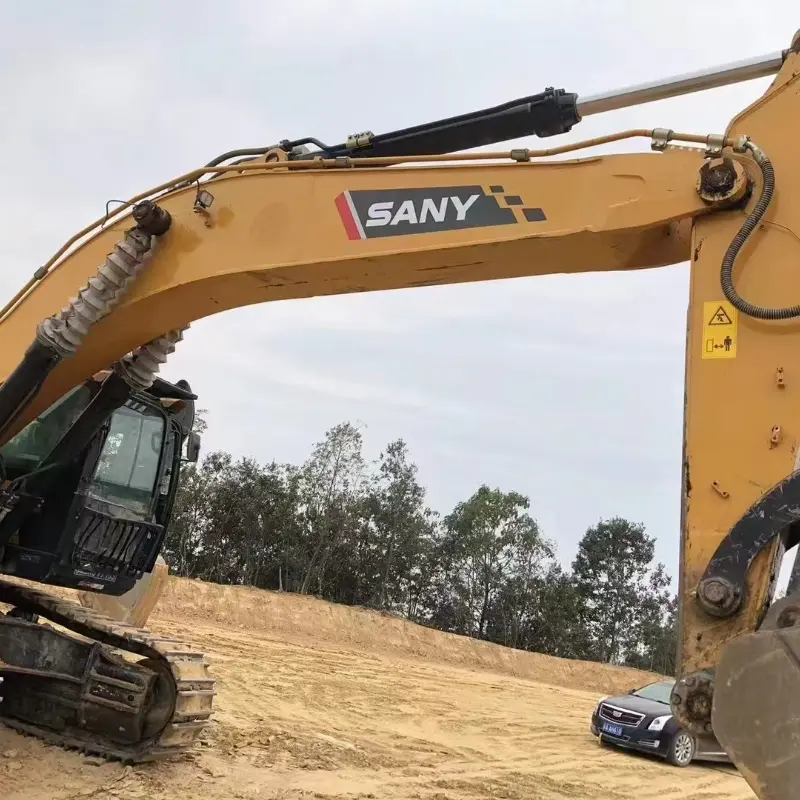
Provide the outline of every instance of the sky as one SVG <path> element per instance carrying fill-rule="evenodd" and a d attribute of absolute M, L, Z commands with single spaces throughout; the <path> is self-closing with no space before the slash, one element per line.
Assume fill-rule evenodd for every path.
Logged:
<path fill-rule="evenodd" d="M 108 199 L 124 199 L 235 148 L 259 146 L 308 135 L 334 143 L 359 130 L 382 132 L 498 104 L 554 86 L 584 96 L 787 48 L 798 25 L 796 4 L 782 0 L 760 3 L 728 0 L 723 15 L 713 5 L 681 0 L 666 5 L 630 0 L 535 2 L 528 0 L 406 0 L 402 3 L 309 0 L 301 5 L 268 0 L 212 2 L 138 0 L 134 7 L 83 0 L 23 2 L 0 2 L 4 40 L 0 55 L 0 160 L 4 184 L 0 200 L 0 295 L 7 299 L 70 235 L 101 215 Z M 417 464 L 431 507 L 445 513 L 483 484 L 528 495 L 532 512 L 567 564 L 587 527 L 616 514 L 642 523 L 657 540 L 656 555 L 675 576 L 678 564 L 684 347 L 689 265 L 627 274 L 565 275 L 281 302 L 233 310 L 196 322 L 162 374 L 171 381 L 186 376 L 209 414 L 203 452 L 221 449 L 263 461 L 302 462 L 329 427 L 346 420 L 362 426 L 367 457 L 375 458 L 386 443 L 402 436 Z M 663 127 L 700 133 L 723 132 L 732 116 L 759 97 L 769 81 L 765 79 L 588 118 L 556 141 L 574 141 L 634 127 Z M 592 152 L 648 149 L 648 142 L 629 143 Z M 507 146 L 543 146 L 531 138 Z"/>

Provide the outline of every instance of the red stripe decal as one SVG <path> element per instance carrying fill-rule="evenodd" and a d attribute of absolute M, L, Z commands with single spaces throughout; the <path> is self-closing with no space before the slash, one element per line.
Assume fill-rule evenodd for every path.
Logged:
<path fill-rule="evenodd" d="M 352 213 L 345 193 L 343 192 L 335 198 L 335 203 L 349 240 L 360 240 L 361 238 L 358 227 Z"/>

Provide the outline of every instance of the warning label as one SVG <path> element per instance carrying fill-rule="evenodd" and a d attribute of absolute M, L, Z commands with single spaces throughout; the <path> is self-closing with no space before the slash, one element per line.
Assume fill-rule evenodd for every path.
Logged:
<path fill-rule="evenodd" d="M 708 321 L 708 326 L 717 325 L 732 325 L 732 319 L 722 305 L 719 305 L 714 313 Z"/>
<path fill-rule="evenodd" d="M 738 312 L 728 301 L 712 301 L 704 303 L 704 312 L 702 343 L 702 358 L 707 359 L 736 358 L 738 331 Z"/>

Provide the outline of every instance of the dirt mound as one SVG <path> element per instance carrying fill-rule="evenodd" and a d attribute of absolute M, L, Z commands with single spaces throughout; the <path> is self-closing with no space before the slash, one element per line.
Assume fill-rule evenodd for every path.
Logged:
<path fill-rule="evenodd" d="M 589 718 L 600 696 L 646 680 L 647 674 L 520 652 L 433 631 L 380 613 L 337 606 L 305 597 L 172 579 L 149 625 L 155 633 L 189 639 L 208 655 L 218 688 L 215 716 L 198 749 L 172 762 L 132 767 L 85 758 L 0 727 L 0 770 L 5 800 L 71 800 L 108 797 L 118 800 L 403 800 L 485 800 L 591 800 L 638 796 L 666 800 L 754 800 L 745 782 L 733 769 L 693 766 L 678 770 L 654 758 L 633 756 L 601 747 L 589 731 Z M 48 587 L 49 591 L 74 598 L 74 593 Z"/>
<path fill-rule="evenodd" d="M 458 635 L 445 633 L 416 624 L 394 615 L 329 603 L 312 597 L 241 587 L 225 586 L 171 577 L 153 619 L 167 612 L 170 617 L 216 624 L 233 629 L 259 631 L 276 640 L 296 642 L 311 637 L 317 645 L 323 643 L 441 662 L 471 669 L 483 669 L 563 687 L 610 693 L 622 692 L 653 679 L 654 674 L 636 670 L 564 659 L 512 649 Z"/>

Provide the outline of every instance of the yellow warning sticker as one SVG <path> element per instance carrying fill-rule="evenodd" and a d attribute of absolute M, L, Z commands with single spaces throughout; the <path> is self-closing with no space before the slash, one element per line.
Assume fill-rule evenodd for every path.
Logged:
<path fill-rule="evenodd" d="M 702 337 L 702 359 L 714 359 L 735 358 L 737 352 L 738 330 L 738 312 L 727 300 L 705 302 L 703 311 L 704 315 Z"/>

